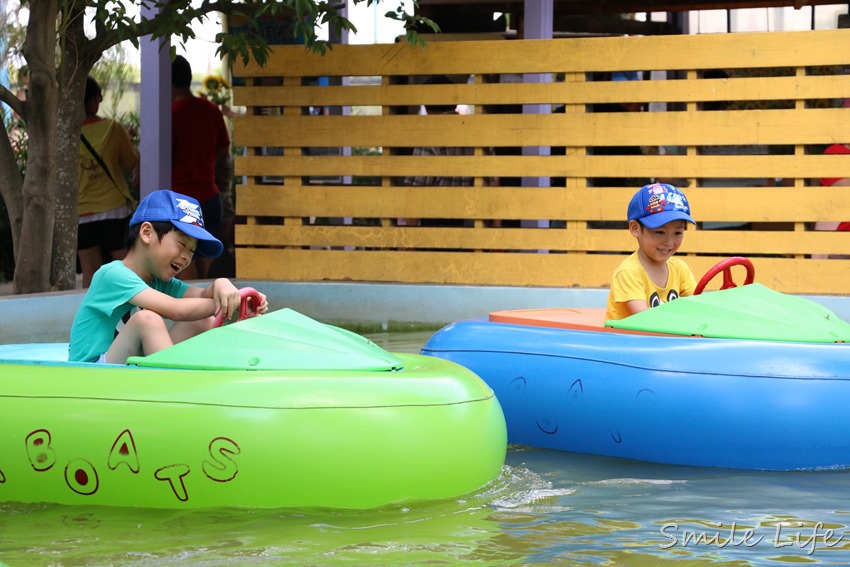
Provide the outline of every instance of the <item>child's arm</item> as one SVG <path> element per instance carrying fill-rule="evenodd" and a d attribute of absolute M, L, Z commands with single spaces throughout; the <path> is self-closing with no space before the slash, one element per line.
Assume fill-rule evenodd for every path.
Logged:
<path fill-rule="evenodd" d="M 182 298 L 176 298 L 151 288 L 143 290 L 130 299 L 130 303 L 140 307 L 154 312 L 173 321 L 194 321 L 213 316 L 216 311 L 215 302 L 210 298 L 204 298 L 197 294 L 192 293 L 193 289 L 201 289 L 189 287 Z"/>
<path fill-rule="evenodd" d="M 215 313 L 222 311 L 225 320 L 239 313 L 241 302 L 241 296 L 239 290 L 227 278 L 218 278 L 210 285 L 205 288 L 201 288 L 193 286 L 186 290 L 184 297 L 197 297 L 213 299 L 215 307 Z M 260 305 L 251 305 L 252 316 L 266 313 L 268 309 L 267 297 L 263 294 L 258 292 L 261 298 Z"/>
<path fill-rule="evenodd" d="M 645 310 L 649 309 L 648 305 L 646 300 L 630 300 L 625 302 L 626 307 L 632 315 Z"/>
<path fill-rule="evenodd" d="M 189 287 L 184 294 L 184 298 L 201 298 L 213 300 L 214 310 L 213 314 L 218 313 L 220 309 L 223 312 L 225 320 L 229 319 L 233 314 L 238 313 L 241 301 L 241 297 L 237 288 L 227 278 L 217 278 L 210 285 L 204 288 L 193 286 Z"/>

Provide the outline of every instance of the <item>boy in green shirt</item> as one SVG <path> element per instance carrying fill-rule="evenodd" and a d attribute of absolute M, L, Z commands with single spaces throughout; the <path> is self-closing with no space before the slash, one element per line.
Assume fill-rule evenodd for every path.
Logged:
<path fill-rule="evenodd" d="M 195 254 L 213 258 L 221 254 L 223 247 L 222 243 L 205 230 L 199 203 L 193 198 L 168 190 L 160 190 L 152 193 L 142 200 L 131 219 L 127 242 L 129 251 L 124 260 L 114 261 L 98 269 L 74 319 L 70 336 L 69 361 L 123 363 L 131 356 L 152 354 L 200 333 L 210 328 L 215 314 L 221 311 L 226 319 L 237 313 L 241 302 L 239 290 L 226 278 L 219 278 L 206 288 L 190 286 L 175 277 L 191 263 Z M 260 304 L 252 307 L 253 315 L 265 314 L 269 308 L 265 295 L 261 294 Z M 133 313 L 116 337 L 115 330 L 119 320 L 136 307 L 143 308 Z M 167 326 L 164 318 L 174 321 L 173 325 Z"/>

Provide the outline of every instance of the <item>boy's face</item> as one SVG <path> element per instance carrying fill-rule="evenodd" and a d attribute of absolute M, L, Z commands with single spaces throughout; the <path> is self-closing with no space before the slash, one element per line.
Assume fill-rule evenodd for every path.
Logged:
<path fill-rule="evenodd" d="M 640 254 L 647 260 L 656 264 L 663 264 L 673 256 L 679 249 L 682 244 L 687 222 L 683 220 L 675 220 L 653 229 L 644 226 L 638 221 L 632 220 L 629 224 L 630 233 L 638 240 Z"/>
<path fill-rule="evenodd" d="M 176 229 L 166 233 L 160 240 L 151 227 L 148 251 L 148 267 L 152 275 L 163 281 L 169 281 L 188 267 L 192 260 L 197 246 L 198 240 Z M 143 227 L 140 235 L 146 234 Z"/>

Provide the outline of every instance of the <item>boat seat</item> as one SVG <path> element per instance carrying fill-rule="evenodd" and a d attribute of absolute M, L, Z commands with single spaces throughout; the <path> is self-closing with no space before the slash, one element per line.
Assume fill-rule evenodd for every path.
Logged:
<path fill-rule="evenodd" d="M 673 336 L 668 333 L 639 329 L 616 328 L 612 326 L 606 326 L 606 308 L 549 308 L 543 309 L 511 310 L 491 312 L 488 319 L 493 322 L 539 327 L 560 328 L 574 330 L 624 334 L 657 335 Z"/>
<path fill-rule="evenodd" d="M 514 310 L 491 312 L 489 316 L 489 321 L 503 323 L 532 326 L 560 328 L 594 331 L 611 331 L 612 329 L 604 327 L 606 308 L 552 308 L 548 309 L 536 309 Z"/>

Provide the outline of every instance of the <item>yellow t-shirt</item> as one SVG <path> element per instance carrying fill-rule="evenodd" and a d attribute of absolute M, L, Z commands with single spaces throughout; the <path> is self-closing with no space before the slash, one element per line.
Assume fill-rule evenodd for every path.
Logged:
<path fill-rule="evenodd" d="M 638 253 L 636 252 L 629 256 L 618 266 L 613 275 L 611 287 L 608 298 L 606 320 L 612 319 L 617 320 L 625 318 L 631 314 L 627 307 L 626 302 L 633 300 L 645 300 L 650 308 L 680 297 L 693 295 L 695 287 L 695 279 L 690 269 L 684 261 L 674 257 L 667 261 L 668 274 L 667 285 L 663 287 L 656 286 L 639 261 Z"/>
<path fill-rule="evenodd" d="M 139 155 L 126 131 L 120 123 L 110 119 L 103 119 L 82 126 L 82 133 L 100 156 L 112 176 L 111 180 L 84 143 L 80 143 L 79 192 L 78 204 L 80 216 L 108 211 L 126 205 L 132 208 L 134 204 L 125 176 L 131 174 L 139 162 Z"/>

